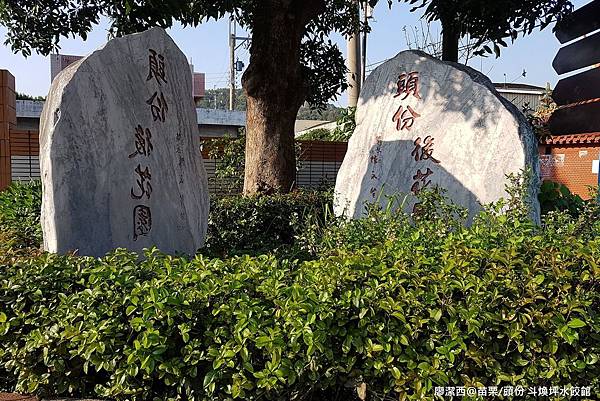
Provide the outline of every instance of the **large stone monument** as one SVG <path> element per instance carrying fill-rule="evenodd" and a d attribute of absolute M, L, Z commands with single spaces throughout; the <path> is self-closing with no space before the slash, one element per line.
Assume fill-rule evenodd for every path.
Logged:
<path fill-rule="evenodd" d="M 119 246 L 135 251 L 154 246 L 167 253 L 194 254 L 204 243 L 209 207 L 207 179 L 201 156 L 198 129 L 192 95 L 191 73 L 185 56 L 163 29 L 154 28 L 145 32 L 111 40 L 103 47 L 65 69 L 53 81 L 41 118 L 40 163 L 43 188 L 42 223 L 45 250 L 61 253 L 75 251 L 80 255 L 101 256 Z"/>
<path fill-rule="evenodd" d="M 366 203 L 386 202 L 386 195 L 401 193 L 408 194 L 405 211 L 412 212 L 418 200 L 416 195 L 425 188 L 442 187 L 454 202 L 468 208 L 471 217 L 485 204 L 506 196 L 507 173 L 517 173 L 529 167 L 534 172 L 529 193 L 533 204 L 531 214 L 534 219 L 539 219 L 539 206 L 537 202 L 538 178 L 538 158 L 537 141 L 525 117 L 515 106 L 499 95 L 488 78 L 471 68 L 454 63 L 442 62 L 420 51 L 404 51 L 379 67 L 367 78 L 361 93 L 356 115 L 357 127 L 348 144 L 348 150 L 336 180 L 335 210 L 337 214 L 357 218 L 364 216 Z"/>

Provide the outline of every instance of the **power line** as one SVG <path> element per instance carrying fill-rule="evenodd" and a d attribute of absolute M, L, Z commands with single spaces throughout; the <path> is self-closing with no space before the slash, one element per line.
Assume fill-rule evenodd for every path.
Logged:
<path fill-rule="evenodd" d="M 370 67 L 381 64 L 391 59 L 389 59 L 390 58 L 380 61 L 370 64 L 369 64 L 366 66 L 367 68 Z"/>

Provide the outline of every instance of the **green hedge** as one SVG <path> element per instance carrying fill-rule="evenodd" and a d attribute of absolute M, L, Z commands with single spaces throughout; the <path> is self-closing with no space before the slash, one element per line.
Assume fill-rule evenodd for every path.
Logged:
<path fill-rule="evenodd" d="M 273 252 L 282 255 L 305 259 L 315 255 L 318 249 L 329 246 L 333 248 L 383 239 L 391 228 L 399 224 L 411 224 L 400 214 L 394 220 L 366 226 L 359 222 L 343 223 L 341 230 L 333 230 L 339 222 L 331 217 L 333 194 L 329 191 L 297 191 L 290 194 L 246 197 L 238 195 L 232 196 L 212 197 L 205 248 L 200 251 L 207 256 L 225 257 L 238 254 L 257 254 Z M 39 247 L 43 241 L 40 224 L 41 186 L 39 182 L 14 183 L 6 190 L 0 192 L 0 247 L 8 245 L 14 248 L 24 248 Z M 539 198 L 544 216 L 553 211 L 564 211 L 576 218 L 585 210 L 585 203 L 580 197 L 571 194 L 564 186 L 551 182 L 543 182 Z M 438 202 L 434 207 L 438 208 L 443 204 Z"/>
<path fill-rule="evenodd" d="M 349 107 L 349 108 L 342 110 L 340 117 L 336 121 L 336 127 L 332 129 L 322 128 L 316 128 L 308 131 L 295 139 L 298 141 L 309 140 L 334 141 L 347 142 L 353 134 L 356 127 L 356 123 L 355 119 L 356 109 L 355 107 Z"/>
<path fill-rule="evenodd" d="M 267 256 L 208 259 L 200 255 L 191 261 L 150 252 L 144 260 L 120 250 L 101 259 L 47 255 L 31 258 L 0 253 L 0 369 L 8 370 L 6 383 L 15 378 L 14 390 L 45 395 L 101 396 L 117 400 L 178 399 L 199 400 L 287 400 L 291 399 L 344 400 L 355 398 L 357 384 L 366 383 L 370 400 L 432 398 L 434 386 L 453 385 L 592 386 L 594 399 L 600 397 L 600 266 L 600 240 L 597 208 L 591 207 L 576 220 L 566 214 L 550 214 L 543 227 L 535 227 L 526 218 L 518 201 L 489 207 L 466 229 L 460 223 L 461 210 L 451 207 L 428 208 L 409 225 L 406 215 L 377 211 L 361 222 L 338 222 L 322 233 L 322 241 L 315 247 L 321 258 L 299 263 Z M 433 195 L 423 201 L 433 206 L 441 199 Z M 360 232 L 369 234 L 361 244 Z"/>
<path fill-rule="evenodd" d="M 290 194 L 246 197 L 240 195 L 219 197 L 212 197 L 205 248 L 201 250 L 205 255 L 222 257 L 230 255 L 247 253 L 256 254 L 275 252 L 307 257 L 297 238 L 307 239 L 303 233 L 316 224 L 323 225 L 326 213 L 332 208 L 332 193 L 320 191 L 297 191 Z M 41 195 L 41 186 L 40 182 L 20 183 L 16 182 L 0 193 L 0 250 L 9 246 L 13 248 L 39 248 L 42 243 L 42 233 L 40 223 Z"/>
<path fill-rule="evenodd" d="M 254 254 L 273 252 L 284 253 L 289 256 L 294 253 L 296 257 L 308 257 L 303 250 L 298 237 L 306 238 L 305 234 L 315 226 L 323 226 L 326 214 L 332 209 L 332 192 L 315 192 L 299 191 L 288 194 L 278 195 L 245 197 L 241 196 L 231 196 L 212 199 L 208 225 L 208 230 L 205 248 L 201 250 L 204 254 L 223 257 L 228 255 L 249 253 Z"/>
<path fill-rule="evenodd" d="M 16 182 L 0 192 L 0 243 L 5 242 L 9 242 L 11 246 L 22 248 L 27 247 L 39 247 L 42 241 L 42 235 L 40 223 L 41 193 L 41 184 L 38 180 L 33 182 L 21 183 Z"/>
<path fill-rule="evenodd" d="M 580 196 L 571 193 L 569 189 L 565 185 L 548 180 L 543 182 L 540 189 L 539 198 L 542 213 L 546 214 L 552 211 L 564 211 L 576 217 L 582 208 L 585 201 Z M 592 201 L 596 201 L 598 198 L 591 189 Z"/>

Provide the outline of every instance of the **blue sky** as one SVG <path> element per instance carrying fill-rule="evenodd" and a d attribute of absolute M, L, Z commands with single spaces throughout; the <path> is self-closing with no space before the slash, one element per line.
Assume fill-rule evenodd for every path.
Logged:
<path fill-rule="evenodd" d="M 559 79 L 551 65 L 552 61 L 560 46 L 551 31 L 551 26 L 544 30 L 519 39 L 503 51 L 499 60 L 492 56 L 485 58 L 478 57 L 471 60 L 468 65 L 481 71 L 496 82 L 516 82 L 545 86 L 548 81 L 553 87 Z M 197 72 L 207 73 L 207 89 L 228 86 L 228 20 L 208 22 L 196 28 L 184 28 L 177 26 L 169 31 L 174 40 L 193 63 Z M 407 48 L 407 40 L 404 28 L 410 32 L 424 24 L 421 19 L 421 12 L 410 13 L 408 4 L 395 5 L 390 11 L 385 4 L 380 4 L 375 10 L 371 33 L 368 44 L 368 65 L 380 62 Z M 19 54 L 13 54 L 8 47 L 0 44 L 0 68 L 10 70 L 16 78 L 17 91 L 33 95 L 46 95 L 50 84 L 50 68 L 49 59 L 35 54 L 26 59 Z M 91 33 L 86 42 L 78 38 L 62 39 L 60 53 L 66 54 L 85 55 L 102 45 L 106 41 L 108 21 L 103 20 L 99 26 Z M 238 51 L 239 59 L 248 64 L 248 50 L 241 47 Z M 336 35 L 332 38 L 338 43 L 345 54 L 346 49 L 342 36 Z M 590 0 L 573 0 L 574 5 L 579 8 Z M 440 32 L 439 24 L 432 24 L 430 28 L 434 35 Z M 336 103 L 342 105 L 346 105 L 346 96 L 341 96 Z M 0 38 L 4 41 L 6 30 L 0 26 Z M 243 36 L 244 32 L 238 31 L 238 35 Z M 522 76 L 523 70 L 527 71 L 526 76 Z"/>

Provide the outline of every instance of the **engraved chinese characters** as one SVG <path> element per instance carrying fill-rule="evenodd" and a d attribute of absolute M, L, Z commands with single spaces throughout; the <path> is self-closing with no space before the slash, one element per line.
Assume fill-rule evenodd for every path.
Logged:
<path fill-rule="evenodd" d="M 155 246 L 164 252 L 193 254 L 202 245 L 206 231 L 209 205 L 206 174 L 201 158 L 194 105 L 190 95 L 191 78 L 186 58 L 163 29 L 154 28 L 145 32 L 111 40 L 103 47 L 61 73 L 53 82 L 42 117 L 41 148 L 40 154 L 43 185 L 42 225 L 46 250 L 63 253 L 76 250 L 81 255 L 101 256 L 115 248 L 122 247 L 137 251 Z"/>
<path fill-rule="evenodd" d="M 363 216 L 368 202 L 387 202 L 386 195 L 399 194 L 409 195 L 404 205 L 407 214 L 416 211 L 417 197 L 423 189 L 443 188 L 450 199 L 468 208 L 471 218 L 483 204 L 505 197 L 506 173 L 518 173 L 529 166 L 533 170 L 534 178 L 530 183 L 529 196 L 533 200 L 531 214 L 536 221 L 539 217 L 539 207 L 535 196 L 537 192 L 537 148 L 535 138 L 522 114 L 511 104 L 500 96 L 486 77 L 470 68 L 434 59 L 422 52 L 408 51 L 399 54 L 376 69 L 365 81 L 357 110 L 357 127 L 349 142 L 347 153 L 336 180 L 335 212 L 356 218 Z"/>
<path fill-rule="evenodd" d="M 149 206 L 141 204 L 136 204 L 133 210 L 133 240 L 136 241 L 141 236 L 147 236 L 152 229 L 152 212 Z M 145 195 L 148 200 L 152 192 L 150 167 L 146 166 L 142 171 L 141 163 L 135 168 L 137 189 L 131 188 L 131 198 L 135 200 L 141 200 Z M 149 54 L 148 61 L 148 75 L 146 81 L 150 81 L 154 77 L 160 89 L 162 82 L 167 83 L 165 76 L 165 58 L 153 49 L 148 49 Z M 152 134 L 149 128 L 143 128 L 139 123 L 135 129 L 135 152 L 129 155 L 129 159 L 138 155 L 148 157 L 150 152 L 153 148 L 151 141 Z M 160 97 L 156 98 L 159 91 L 155 91 L 150 99 L 146 103 L 151 106 L 151 113 L 154 121 L 165 122 L 165 114 L 168 110 L 168 106 L 162 91 L 160 91 Z M 157 105 L 153 101 L 157 99 Z"/>
<path fill-rule="evenodd" d="M 400 100 L 405 100 L 410 94 L 418 99 L 422 99 L 419 93 L 419 71 L 413 71 L 409 73 L 403 73 L 398 77 L 397 88 L 397 92 L 394 97 L 402 96 Z M 432 157 L 434 137 L 428 135 L 423 141 L 420 136 L 414 140 L 414 148 L 411 153 L 416 162 L 420 162 L 430 160 L 439 165 L 440 161 Z M 396 122 L 396 129 L 400 131 L 404 129 L 411 130 L 414 123 L 414 119 L 421 116 L 412 109 L 410 105 L 403 110 L 404 106 L 400 105 L 398 110 L 393 116 L 392 121 Z M 434 173 L 428 166 L 424 174 L 419 167 L 413 178 L 415 181 L 409 190 L 416 195 L 423 189 L 431 184 L 429 177 Z M 416 203 L 413 209 L 413 213 L 417 205 Z M 410 113 L 410 116 L 405 116 L 406 113 Z"/>

